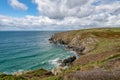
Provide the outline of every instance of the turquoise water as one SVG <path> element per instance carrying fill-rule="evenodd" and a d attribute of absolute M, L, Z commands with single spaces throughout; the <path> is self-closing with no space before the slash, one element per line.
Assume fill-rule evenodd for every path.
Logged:
<path fill-rule="evenodd" d="M 33 70 L 41 68 L 50 69 L 54 67 L 58 64 L 57 61 L 57 60 L 67 58 L 69 56 L 75 55 L 75 53 L 68 51 L 65 50 L 63 46 L 59 45 L 57 45 L 49 43 L 48 39 L 56 32 L 42 31 L 18 31 L 14 32 L 16 31 L 12 32 L 0 32 L 0 72 L 11 73 L 21 70 Z"/>

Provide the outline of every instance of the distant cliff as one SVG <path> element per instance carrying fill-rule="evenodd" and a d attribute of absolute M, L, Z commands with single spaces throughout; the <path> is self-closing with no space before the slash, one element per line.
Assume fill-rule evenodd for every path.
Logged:
<path fill-rule="evenodd" d="M 96 38 L 98 37 L 93 34 L 92 33 L 92 32 L 77 31 L 67 31 L 69 32 L 58 33 L 52 36 L 53 37 L 49 40 L 54 43 L 59 43 L 67 46 L 65 47 L 68 49 L 70 49 L 77 52 L 79 54 L 84 54 L 94 49 L 96 44 L 99 40 L 100 39 Z"/>
<path fill-rule="evenodd" d="M 118 38 L 118 41 L 120 37 L 120 33 L 119 30 L 115 29 L 111 29 L 105 28 L 103 29 L 96 29 L 80 30 L 70 31 L 57 33 L 55 34 L 49 39 L 51 43 L 57 43 L 61 44 L 66 45 L 66 48 L 71 49 L 75 51 L 80 54 L 84 54 L 88 53 L 96 48 L 98 44 L 99 43 L 104 40 L 110 40 L 114 39 L 117 40 Z"/>

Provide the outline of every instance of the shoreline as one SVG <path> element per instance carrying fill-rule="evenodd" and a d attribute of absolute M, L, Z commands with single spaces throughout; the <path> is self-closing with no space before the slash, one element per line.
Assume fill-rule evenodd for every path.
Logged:
<path fill-rule="evenodd" d="M 60 44 L 58 45 L 63 45 L 65 50 L 72 51 L 79 56 L 82 55 L 83 55 L 83 51 L 85 50 L 85 47 L 80 47 L 80 48 L 73 46 L 69 46 L 68 43 L 64 42 L 62 39 L 58 40 L 55 40 L 54 38 L 54 34 L 49 40 L 49 42 L 57 45 Z"/>
<path fill-rule="evenodd" d="M 29 70 L 19 69 L 20 70 L 12 71 L 12 72 L 0 72 L 0 74 L 7 74 L 7 75 L 25 74 L 25 73 L 30 71 L 38 70 L 38 69 L 44 69 L 48 71 L 51 71 L 53 69 L 61 65 L 61 62 L 59 62 L 59 60 L 64 61 L 65 59 L 72 57 L 72 56 L 67 56 L 67 58 L 64 58 L 64 59 L 57 59 L 57 58 L 52 60 L 48 60 L 49 63 L 53 61 L 53 64 L 55 62 L 55 63 L 58 63 L 56 64 L 57 66 L 54 66 L 53 68 L 49 69 L 47 69 L 43 67 L 42 68 L 38 68 L 38 69 L 29 69 Z M 78 58 L 78 54 L 75 51 L 66 48 L 66 45 L 63 44 L 55 44 L 55 45 L 60 45 L 60 46 L 63 46 L 63 47 L 66 51 L 70 52 L 75 55 L 74 56 L 76 56 Z M 54 44 L 54 43 L 50 43 L 50 44 Z M 48 40 L 49 41 L 49 39 Z M 57 59 L 57 60 L 56 59 Z M 44 63 L 44 62 L 43 62 Z M 52 63 L 51 63 L 52 64 Z M 55 64 L 54 64 L 55 65 Z M 59 64 L 59 65 L 58 65 Z"/>

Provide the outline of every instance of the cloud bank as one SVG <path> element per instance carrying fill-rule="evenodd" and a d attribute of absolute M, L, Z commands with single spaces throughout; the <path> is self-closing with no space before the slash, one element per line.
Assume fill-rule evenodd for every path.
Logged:
<path fill-rule="evenodd" d="M 8 26 L 14 29 L 22 30 L 23 29 L 27 30 L 28 29 L 33 30 L 31 29 L 46 30 L 60 30 L 65 29 L 63 30 L 74 29 L 78 29 L 92 27 L 120 27 L 120 1 L 118 0 L 33 0 L 32 2 L 35 4 L 37 4 L 37 8 L 41 15 L 39 16 L 32 16 L 28 15 L 24 17 L 20 18 L 11 17 L 2 15 L 0 15 L 0 25 L 3 26 Z M 0 31 L 2 29 L 6 29 L 5 27 L 3 28 L 0 27 Z M 13 1 L 17 1 L 19 0 L 15 0 Z"/>

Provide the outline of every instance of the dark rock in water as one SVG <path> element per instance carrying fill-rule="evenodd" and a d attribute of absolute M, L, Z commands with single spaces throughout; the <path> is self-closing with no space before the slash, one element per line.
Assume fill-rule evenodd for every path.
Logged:
<path fill-rule="evenodd" d="M 64 59 L 61 65 L 64 66 L 66 66 L 72 64 L 72 61 L 73 63 L 76 59 L 76 56 L 71 56 L 73 57 L 70 57 L 66 59 Z"/>
<path fill-rule="evenodd" d="M 64 45 L 68 44 L 65 42 L 61 39 L 60 39 L 56 42 Z"/>
<path fill-rule="evenodd" d="M 79 47 L 67 46 L 66 49 L 74 51 L 78 54 L 81 55 L 83 55 L 83 51 L 85 50 L 85 47 Z"/>
<path fill-rule="evenodd" d="M 52 36 L 49 40 L 50 43 L 54 43 Z"/>
<path fill-rule="evenodd" d="M 68 44 L 67 43 L 61 39 L 55 40 L 55 39 L 51 37 L 49 40 L 50 43 L 56 43 L 54 44 L 58 43 L 64 45 Z"/>
<path fill-rule="evenodd" d="M 73 49 L 73 47 L 72 46 L 68 46 L 67 44 L 66 49 Z"/>

